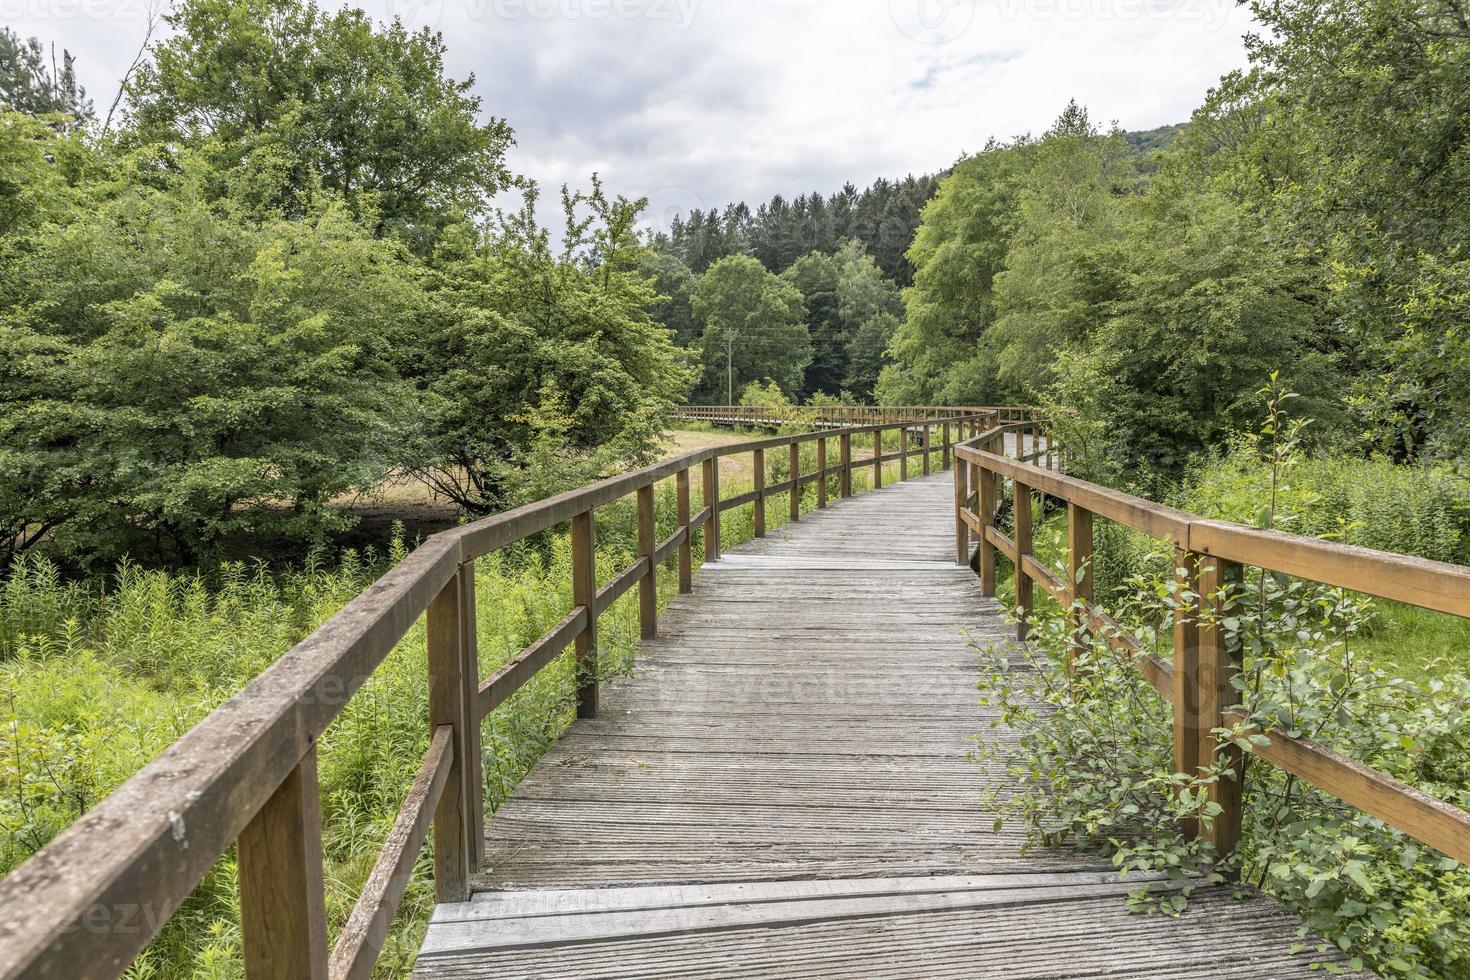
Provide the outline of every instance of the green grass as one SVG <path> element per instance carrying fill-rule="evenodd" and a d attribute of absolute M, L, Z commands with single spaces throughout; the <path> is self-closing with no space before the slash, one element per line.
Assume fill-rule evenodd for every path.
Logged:
<path fill-rule="evenodd" d="M 43 560 L 16 566 L 0 586 L 0 800 L 0 876 L 14 868 L 343 606 L 404 554 L 404 545 L 394 541 L 384 554 L 345 553 L 330 564 L 315 559 L 296 569 L 228 564 L 205 574 L 173 574 L 125 565 L 105 579 L 67 583 Z M 427 748 L 426 648 L 420 620 L 322 736 L 319 751 L 329 921 L 334 937 L 351 911 Z M 481 677 L 491 673 L 557 623 L 571 607 L 569 549 L 564 530 L 540 535 L 476 562 L 476 610 Z M 132 968 L 131 978 L 232 978 L 242 976 L 234 852 L 227 853 Z M 575 717 L 571 654 L 563 654 L 484 722 L 485 808 L 492 813 Z M 425 848 L 376 972 L 381 977 L 407 976 L 433 904 L 430 856 Z M 637 515 L 630 499 L 597 511 L 598 581 L 604 584 L 634 560 Z M 604 675 L 629 674 L 639 630 L 635 589 L 599 618 L 600 656 Z M 753 505 L 722 511 L 722 546 L 731 549 L 753 535 Z M 656 492 L 657 537 L 662 541 L 676 529 L 674 489 L 666 482 Z M 780 493 L 767 499 L 766 526 L 773 530 L 789 520 L 787 497 Z M 767 484 L 785 480 L 790 458 L 785 451 L 767 453 Z M 677 589 L 674 556 L 658 573 L 661 606 Z M 726 499 L 751 489 L 749 479 L 721 485 Z M 854 493 L 870 485 L 870 466 L 853 471 Z M 815 509 L 816 486 L 803 491 L 802 512 Z M 803 472 L 815 469 L 815 446 L 802 451 Z M 696 567 L 704 555 L 701 534 L 691 546 Z M 885 483 L 898 480 L 897 463 L 885 466 Z M 828 480 L 829 500 L 836 501 L 838 480 Z M 700 507 L 696 476 L 693 507 Z M 837 463 L 835 439 L 828 462 Z"/>

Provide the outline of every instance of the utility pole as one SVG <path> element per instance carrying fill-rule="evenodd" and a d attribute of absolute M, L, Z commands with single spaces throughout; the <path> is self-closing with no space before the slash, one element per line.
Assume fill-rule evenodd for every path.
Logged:
<path fill-rule="evenodd" d="M 733 346 L 739 331 L 728 331 L 726 335 L 727 359 L 727 405 L 734 405 L 733 396 Z"/>

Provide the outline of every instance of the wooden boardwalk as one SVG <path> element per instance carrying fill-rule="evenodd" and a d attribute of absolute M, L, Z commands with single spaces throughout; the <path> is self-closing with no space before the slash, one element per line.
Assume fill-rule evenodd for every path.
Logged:
<path fill-rule="evenodd" d="M 1012 634 L 994 601 L 981 598 L 973 572 L 955 565 L 952 478 L 944 473 L 873 491 L 804 517 L 701 568 L 693 595 L 678 597 L 659 621 L 659 639 L 642 644 L 635 678 L 606 684 L 599 718 L 577 722 L 486 825 L 486 859 L 471 901 L 437 909 L 415 973 L 422 978 L 631 977 L 1187 977 L 1290 978 L 1314 976 L 1307 958 L 1288 954 L 1299 923 L 1267 898 L 1236 901 L 1223 891 L 1202 892 L 1182 919 L 1129 915 L 1122 896 L 1131 889 L 1096 854 L 1039 850 L 1019 855 L 1019 836 L 998 832 L 976 801 L 980 785 L 1003 777 L 966 759 L 970 740 L 989 727 L 976 699 L 976 645 L 1007 641 Z"/>

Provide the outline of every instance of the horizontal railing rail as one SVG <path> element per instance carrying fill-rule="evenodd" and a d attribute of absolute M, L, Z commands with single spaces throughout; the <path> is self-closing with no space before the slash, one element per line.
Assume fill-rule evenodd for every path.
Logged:
<path fill-rule="evenodd" d="M 676 417 L 688 421 L 700 421 L 722 425 L 778 428 L 791 422 L 833 427 L 847 427 L 879 423 L 912 422 L 948 418 L 983 416 L 992 417 L 1003 423 L 1029 420 L 1035 417 L 1032 408 L 1020 406 L 888 406 L 852 405 L 788 406 L 784 407 L 689 405 L 676 409 Z"/>
<path fill-rule="evenodd" d="M 839 498 L 854 493 L 854 472 L 871 467 L 871 487 L 883 486 L 883 465 L 897 463 L 902 481 L 915 461 L 924 474 L 951 466 L 953 445 L 1002 420 L 999 411 L 881 419 L 871 424 L 759 439 L 694 452 L 433 536 L 320 627 L 0 882 L 0 978 L 109 978 L 121 976 L 229 847 L 236 844 L 245 968 L 248 978 L 368 978 L 390 929 L 423 844 L 432 833 L 436 895 L 444 903 L 468 898 L 470 875 L 484 856 L 479 722 L 571 645 L 575 651 L 578 716 L 592 717 L 598 706 L 597 620 L 615 600 L 637 587 L 641 635 L 657 634 L 657 569 L 677 554 L 678 591 L 691 591 L 694 536 L 702 530 L 705 560 L 719 558 L 721 515 L 738 506 L 752 505 L 755 535 L 765 535 L 768 498 L 787 494 L 790 520 L 800 520 L 802 491 L 815 483 L 815 507 L 826 508 L 832 480 Z M 320 735 L 421 616 L 426 618 L 430 746 L 359 900 L 332 949 L 328 948 L 316 749 Z M 477 675 L 475 559 L 561 524 L 571 526 L 572 609 L 559 623 L 482 682 Z M 637 502 L 637 561 L 599 586 L 596 575 L 596 510 L 633 495 Z M 754 460 L 754 489 L 727 500 L 721 498 L 719 460 L 748 452 Z M 678 528 L 661 542 L 655 539 L 655 486 L 674 479 Z M 787 451 L 790 477 L 767 485 L 766 456 Z M 873 452 L 864 459 L 853 451 L 858 436 L 872 436 Z M 815 466 L 803 473 L 801 448 L 815 444 Z M 691 473 L 700 472 L 701 507 L 693 509 Z M 885 450 L 883 435 L 898 432 L 898 451 Z M 838 459 L 831 464 L 828 448 L 835 439 Z"/>
<path fill-rule="evenodd" d="M 954 471 L 957 560 L 977 567 L 983 595 L 996 595 L 996 552 L 1003 554 L 1014 564 L 1019 638 L 1028 636 L 1036 583 L 1117 650 L 1133 654 L 1139 670 L 1172 708 L 1175 771 L 1188 774 L 1212 766 L 1223 756 L 1238 775 L 1209 783 L 1210 799 L 1222 809 L 1203 832 L 1220 854 L 1230 854 L 1239 844 L 1243 813 L 1241 790 L 1242 752 L 1226 732 L 1248 722 L 1233 683 L 1242 666 L 1240 650 L 1220 625 L 1230 613 L 1219 605 L 1246 565 L 1460 617 L 1470 617 L 1470 568 L 1312 538 L 1215 521 L 1005 456 L 1001 439 L 1017 425 L 994 427 L 957 445 Z M 1268 728 L 1265 744 L 1251 746 L 1254 755 L 1458 861 L 1470 863 L 1470 813 L 1306 738 Z M 1172 663 L 1157 659 L 1096 604 L 1091 567 L 1094 517 L 1103 517 L 1172 546 L 1182 589 L 1199 596 L 1204 616 L 1176 618 Z M 1044 565 L 1033 553 L 1032 494 L 1054 498 L 1067 504 L 1067 567 L 1065 575 Z M 1007 480 L 1013 493 L 1013 535 L 1003 535 L 997 521 Z M 1052 449 L 1049 442 L 1030 455 L 1066 457 L 1065 444 Z"/>

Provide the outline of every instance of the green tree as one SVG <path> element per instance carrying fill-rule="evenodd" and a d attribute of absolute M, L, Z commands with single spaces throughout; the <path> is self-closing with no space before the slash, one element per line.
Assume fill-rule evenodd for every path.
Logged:
<path fill-rule="evenodd" d="M 981 348 L 981 338 L 994 322 L 994 281 L 1003 269 L 1017 217 L 1017 200 L 1032 151 L 1028 140 L 1009 145 L 990 144 L 984 153 L 961 160 L 943 181 L 935 198 L 927 205 L 908 257 L 914 268 L 914 286 L 904 292 L 905 316 L 892 341 L 894 364 L 885 368 L 876 391 L 880 401 L 892 404 L 985 404 L 997 398 L 995 358 Z"/>
<path fill-rule="evenodd" d="M 847 339 L 845 325 L 840 315 L 838 294 L 840 265 L 835 256 L 815 251 L 802 256 L 781 273 L 781 277 L 801 294 L 804 303 L 806 324 L 811 340 L 812 360 L 805 373 L 803 389 L 794 394 L 803 398 L 817 392 L 833 394 L 839 390 L 847 370 Z"/>
<path fill-rule="evenodd" d="M 683 348 L 695 347 L 699 338 L 699 331 L 693 315 L 692 300 L 697 281 L 693 272 L 676 257 L 668 253 L 650 250 L 641 261 L 642 275 L 651 280 L 657 295 L 649 307 L 651 317 L 668 329 L 676 345 Z"/>
<path fill-rule="evenodd" d="M 343 519 L 324 505 L 336 494 L 374 486 L 390 468 L 409 395 L 389 364 L 387 337 L 416 316 L 421 296 L 402 247 L 376 240 L 339 206 L 328 206 L 299 220 L 243 225 L 210 205 L 199 188 L 210 178 L 190 168 L 161 187 L 140 183 L 112 193 L 95 190 L 6 248 L 13 262 L 0 302 L 0 449 L 7 475 L 0 505 L 7 547 L 23 550 L 41 541 L 83 563 L 107 563 L 125 554 L 178 562 L 199 561 L 234 536 L 259 534 L 308 542 L 344 525 Z"/>
<path fill-rule="evenodd" d="M 532 491 L 557 492 L 623 467 L 651 462 L 675 406 L 686 399 L 693 373 L 669 333 L 648 314 L 657 294 L 642 270 L 648 251 L 639 241 L 635 221 L 641 202 L 607 198 L 595 178 L 591 194 L 563 196 L 568 222 L 560 255 L 534 217 L 536 190 L 528 189 L 521 207 L 487 230 L 466 223 L 449 228 L 431 260 L 430 315 L 422 333 L 396 345 L 402 372 L 420 388 L 424 408 L 418 436 L 405 450 L 409 468 L 470 512 L 486 513 L 528 498 Z M 556 457 L 556 467 L 542 465 L 549 455 Z"/>
<path fill-rule="evenodd" d="M 834 257 L 838 268 L 837 298 L 839 319 L 842 325 L 847 367 L 841 387 L 863 401 L 872 399 L 879 376 L 903 313 L 902 300 L 897 286 L 886 278 L 873 257 L 856 241 L 848 240 Z"/>
<path fill-rule="evenodd" d="M 1022 398 L 1051 384 L 1056 354 L 1068 345 L 1084 346 L 1121 293 L 1119 270 L 1123 254 L 1119 248 L 1126 224 L 1125 206 L 1120 196 L 1128 171 L 1125 162 L 1126 143 L 1119 131 L 1103 136 L 1089 120 L 1086 110 L 1073 101 L 1037 144 L 1017 202 L 1017 221 L 1002 270 L 994 279 L 995 321 L 984 343 L 994 354 L 1001 391 L 1007 398 Z"/>
<path fill-rule="evenodd" d="M 158 46 L 130 83 L 132 141 L 202 147 L 226 183 L 249 189 L 236 195 L 264 209 L 299 213 L 318 183 L 346 200 L 356 214 L 377 221 L 379 229 L 402 233 L 421 246 L 438 227 L 462 213 L 477 214 L 510 179 L 503 160 L 512 135 L 502 120 L 476 121 L 482 104 L 470 92 L 474 78 L 456 81 L 445 76 L 443 38 L 426 30 L 412 34 L 398 21 L 379 29 L 362 10 L 348 9 L 329 14 L 303 0 L 187 0 L 165 18 L 174 34 Z"/>
<path fill-rule="evenodd" d="M 1057 362 L 1057 381 L 1050 396 L 1104 433 L 1113 458 L 1107 469 L 1133 480 L 1152 481 L 1179 475 L 1192 456 L 1224 442 L 1231 432 L 1247 430 L 1262 411 L 1261 385 L 1277 371 L 1303 394 L 1305 404 L 1329 426 L 1341 415 L 1340 384 L 1322 290 L 1314 270 L 1275 247 L 1261 216 L 1222 193 L 1198 185 L 1189 173 L 1168 172 L 1154 183 L 1121 250 L 1128 258 L 1120 296 L 1105 320 L 1082 344 L 1070 345 Z"/>
<path fill-rule="evenodd" d="M 1257 202 L 1283 210 L 1293 246 L 1317 258 L 1327 270 L 1332 307 L 1358 361 L 1355 406 L 1373 442 L 1403 458 L 1426 452 L 1460 459 L 1470 452 L 1470 343 L 1463 325 L 1467 309 L 1463 284 L 1470 279 L 1470 142 L 1466 138 L 1470 109 L 1470 23 L 1460 0 L 1289 0 L 1250 4 L 1265 30 L 1251 41 L 1250 105 L 1264 120 L 1257 144 L 1291 146 L 1299 172 Z"/>
<path fill-rule="evenodd" d="M 805 371 L 812 358 L 811 338 L 805 320 L 801 293 L 752 258 L 740 254 L 718 261 L 701 277 L 692 302 L 696 318 L 702 325 L 702 360 L 704 371 L 700 392 L 707 399 L 719 400 L 731 397 L 734 389 L 756 379 L 771 379 L 788 392 L 802 389 Z"/>
<path fill-rule="evenodd" d="M 69 51 L 63 51 L 59 67 L 55 62 L 55 52 L 53 47 L 49 64 L 44 48 L 38 38 L 23 39 L 9 28 L 0 28 L 0 106 L 31 115 L 63 114 L 78 122 L 89 122 L 95 115 L 91 101 L 76 79 L 74 58 Z"/>

